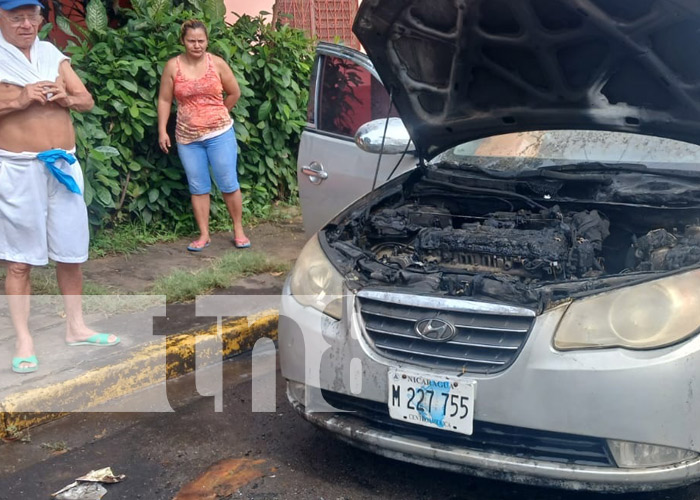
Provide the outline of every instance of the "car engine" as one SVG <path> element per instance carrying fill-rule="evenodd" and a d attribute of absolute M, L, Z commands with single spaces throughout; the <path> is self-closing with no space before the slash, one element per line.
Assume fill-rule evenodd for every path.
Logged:
<path fill-rule="evenodd" d="M 675 184 L 668 183 L 649 188 L 649 182 L 658 180 L 654 175 L 634 170 L 610 173 L 602 168 L 554 183 L 550 180 L 517 182 L 510 178 L 459 177 L 452 171 L 429 171 L 415 182 L 388 190 L 363 207 L 349 212 L 327 227 L 325 237 L 329 247 L 339 252 L 337 262 L 351 287 L 378 286 L 410 287 L 414 292 L 443 293 L 449 296 L 485 297 L 527 305 L 541 310 L 576 293 L 591 293 L 612 286 L 649 278 L 649 273 L 669 272 L 700 265 L 700 217 L 695 194 L 690 199 L 679 195 L 699 188 L 696 179 L 678 177 Z"/>
<path fill-rule="evenodd" d="M 642 237 L 635 240 L 632 246 L 636 263 L 636 269 L 642 271 L 658 271 L 679 269 L 700 262 L 700 225 L 687 226 L 681 234 L 673 234 L 664 229 L 653 230 Z"/>
<path fill-rule="evenodd" d="M 536 213 L 524 210 L 516 212 L 496 212 L 477 220 L 462 223 L 457 229 L 452 227 L 450 214 L 441 208 L 411 205 L 400 208 L 383 210 L 372 216 L 369 222 L 370 234 L 376 238 L 411 239 L 410 246 L 384 244 L 379 247 L 377 255 L 380 260 L 406 267 L 413 265 L 435 265 L 472 272 L 491 273 L 506 273 L 529 279 L 564 279 L 575 277 L 600 275 L 603 271 L 603 264 L 600 257 L 603 241 L 609 234 L 609 221 L 597 211 L 589 211 L 562 213 L 558 206 Z"/>

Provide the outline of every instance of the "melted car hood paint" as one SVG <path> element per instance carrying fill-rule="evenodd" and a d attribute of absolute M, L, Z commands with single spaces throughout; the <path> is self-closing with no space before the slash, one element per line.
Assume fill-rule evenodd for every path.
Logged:
<path fill-rule="evenodd" d="M 457 144 L 493 135 L 532 130 L 581 129 L 621 131 L 664 137 L 700 144 L 700 58 L 697 53 L 700 42 L 700 1 L 688 0 L 364 0 L 355 19 L 354 29 L 393 98 L 421 156 L 428 159 Z"/>

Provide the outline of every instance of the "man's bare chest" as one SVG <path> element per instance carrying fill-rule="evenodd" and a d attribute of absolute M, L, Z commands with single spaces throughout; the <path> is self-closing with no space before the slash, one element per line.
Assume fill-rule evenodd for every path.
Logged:
<path fill-rule="evenodd" d="M 22 91 L 22 87 L 16 85 L 4 83 L 0 83 L 0 100 L 8 100 L 13 99 L 19 96 Z"/>

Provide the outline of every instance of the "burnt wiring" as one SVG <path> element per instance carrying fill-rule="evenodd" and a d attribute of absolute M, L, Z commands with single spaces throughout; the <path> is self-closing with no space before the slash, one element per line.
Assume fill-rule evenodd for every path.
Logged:
<path fill-rule="evenodd" d="M 523 200 L 531 206 L 545 211 L 547 207 L 538 203 L 529 197 L 518 193 L 511 192 L 493 189 L 481 188 L 476 188 L 465 186 L 458 186 L 459 190 L 463 191 L 480 193 L 512 197 Z M 446 182 L 429 179 L 424 179 L 423 182 L 427 184 L 441 186 L 451 188 L 456 188 L 453 184 Z"/>

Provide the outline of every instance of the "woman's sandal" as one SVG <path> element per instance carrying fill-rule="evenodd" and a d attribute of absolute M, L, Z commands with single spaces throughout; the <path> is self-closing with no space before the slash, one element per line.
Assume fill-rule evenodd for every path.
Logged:
<path fill-rule="evenodd" d="M 188 245 L 187 250 L 191 252 L 201 252 L 202 250 L 210 245 L 210 241 L 206 241 L 203 245 L 201 241 L 202 240 L 196 240 L 194 241 L 193 241 Z"/>
<path fill-rule="evenodd" d="M 233 238 L 233 242 L 235 247 L 240 249 L 244 248 L 248 248 L 251 247 L 251 243 L 249 239 L 247 237 L 245 238 Z"/>

